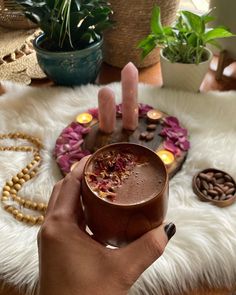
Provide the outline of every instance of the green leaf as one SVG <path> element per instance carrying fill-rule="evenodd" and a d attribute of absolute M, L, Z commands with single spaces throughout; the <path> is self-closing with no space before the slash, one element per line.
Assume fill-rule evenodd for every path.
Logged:
<path fill-rule="evenodd" d="M 139 43 L 137 47 L 141 49 L 142 49 L 142 58 L 144 58 L 155 48 L 157 44 L 156 43 L 156 39 L 154 35 L 150 35 L 148 36 Z"/>
<path fill-rule="evenodd" d="M 156 5 L 155 5 L 152 11 L 151 22 L 151 29 L 152 33 L 159 35 L 157 34 L 163 34 L 163 28 L 161 23 L 160 8 Z"/>
<path fill-rule="evenodd" d="M 189 11 L 182 11 L 181 14 L 184 22 L 187 26 L 190 31 L 193 31 L 199 34 L 201 34 L 203 33 L 205 29 L 205 25 L 201 17 L 200 16 Z"/>
<path fill-rule="evenodd" d="M 205 43 L 206 43 L 212 40 L 216 39 L 230 37 L 235 35 L 233 34 L 229 31 L 223 28 L 219 27 L 217 28 L 212 29 L 207 32 L 202 36 Z"/>

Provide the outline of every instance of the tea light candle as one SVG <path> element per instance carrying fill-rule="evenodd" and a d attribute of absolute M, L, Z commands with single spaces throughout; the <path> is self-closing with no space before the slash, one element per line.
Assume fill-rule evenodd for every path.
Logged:
<path fill-rule="evenodd" d="M 121 73 L 122 93 L 122 118 L 123 128 L 127 130 L 132 130 L 132 131 L 136 129 L 138 125 L 139 114 L 138 105 L 138 71 L 134 64 L 130 62 L 123 69 Z"/>
<path fill-rule="evenodd" d="M 161 159 L 165 165 L 167 167 L 171 166 L 173 163 L 175 159 L 175 157 L 173 153 L 167 150 L 160 150 L 156 152 L 157 154 Z"/>
<path fill-rule="evenodd" d="M 83 125 L 87 125 L 87 124 L 91 123 L 92 119 L 93 121 L 93 116 L 91 114 L 87 113 L 83 113 L 79 114 L 76 118 L 76 122 L 77 122 Z"/>
<path fill-rule="evenodd" d="M 147 117 L 149 122 L 156 123 L 162 118 L 162 114 L 159 110 L 155 109 L 151 109 L 153 110 L 149 110 L 147 113 Z"/>
<path fill-rule="evenodd" d="M 98 93 L 98 110 L 99 128 L 103 133 L 109 134 L 113 132 L 115 128 L 116 122 L 116 111 L 115 94 L 113 90 L 109 87 L 108 86 L 101 88 Z"/>

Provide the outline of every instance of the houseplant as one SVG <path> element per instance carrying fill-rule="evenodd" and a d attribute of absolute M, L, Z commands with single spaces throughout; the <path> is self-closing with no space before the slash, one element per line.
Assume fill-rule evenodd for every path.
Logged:
<path fill-rule="evenodd" d="M 142 49 L 142 54 L 143 58 L 149 54 L 156 46 L 161 47 L 161 66 L 164 86 L 182 89 L 192 91 L 198 91 L 202 81 L 207 71 L 212 57 L 212 52 L 205 46 L 208 44 L 218 46 L 216 39 L 229 37 L 233 35 L 229 30 L 223 27 L 207 28 L 206 24 L 212 20 L 211 11 L 201 16 L 188 11 L 180 11 L 174 26 L 162 26 L 161 22 L 160 9 L 158 6 L 154 6 L 151 19 L 151 33 L 139 43 L 138 47 Z"/>
<path fill-rule="evenodd" d="M 102 32 L 112 24 L 109 18 L 111 11 L 110 7 L 107 1 L 103 0 L 16 0 L 23 8 L 26 16 L 40 27 L 43 33 L 34 40 L 34 46 L 36 51 L 39 64 L 48 77 L 52 79 L 56 84 L 65 85 L 79 85 L 94 82 L 99 71 L 102 60 Z"/>

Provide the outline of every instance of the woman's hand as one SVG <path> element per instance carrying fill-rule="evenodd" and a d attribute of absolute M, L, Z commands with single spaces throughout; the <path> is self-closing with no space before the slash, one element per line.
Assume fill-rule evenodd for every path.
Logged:
<path fill-rule="evenodd" d="M 116 295 L 127 294 L 130 288 L 144 270 L 150 266 L 157 258 L 161 256 L 168 241 L 175 232 L 175 225 L 171 223 L 165 226 L 161 226 L 152 230 L 127 246 L 119 249 L 109 249 L 97 242 L 84 231 L 85 227 L 85 222 L 82 208 L 80 200 L 80 192 L 83 169 L 86 159 L 82 159 L 77 165 L 74 170 L 63 179 L 55 185 L 50 199 L 44 224 L 42 226 L 38 236 L 39 254 L 40 278 L 39 282 L 40 288 L 40 295 L 90 295 L 94 294 L 99 295 Z"/>

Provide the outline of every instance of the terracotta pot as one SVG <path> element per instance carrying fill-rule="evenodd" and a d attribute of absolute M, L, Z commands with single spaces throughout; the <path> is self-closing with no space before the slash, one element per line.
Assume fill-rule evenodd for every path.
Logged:
<path fill-rule="evenodd" d="M 209 49 L 205 48 L 205 50 L 208 56 L 207 60 L 198 64 L 198 65 L 194 64 L 174 63 L 170 62 L 163 54 L 163 49 L 160 53 L 161 59 L 161 67 L 163 82 L 163 86 L 165 87 L 195 92 L 199 91 L 200 86 L 207 72 L 211 62 L 213 55 Z"/>
<path fill-rule="evenodd" d="M 132 241 L 151 229 L 161 224 L 165 217 L 167 209 L 168 197 L 168 175 L 164 164 L 155 152 L 143 146 L 129 143 L 119 143 L 105 146 L 94 153 L 92 157 L 88 161 L 84 169 L 84 176 L 82 180 L 82 198 L 84 206 L 86 222 L 88 226 L 98 241 L 107 244 L 120 247 Z M 94 159 L 99 155 L 105 152 L 113 150 L 123 150 L 127 149 L 135 154 L 144 156 L 148 161 L 156 170 L 155 179 L 162 179 L 162 183 L 157 190 L 152 193 L 149 198 L 142 199 L 142 195 L 139 196 L 139 202 L 121 204 L 115 201 L 109 201 L 104 198 L 99 197 L 91 188 L 85 175 L 87 171 L 91 171 Z M 136 189 L 134 187 L 130 187 L 130 196 L 132 193 L 132 189 Z M 148 185 L 145 182 L 143 185 Z"/>

